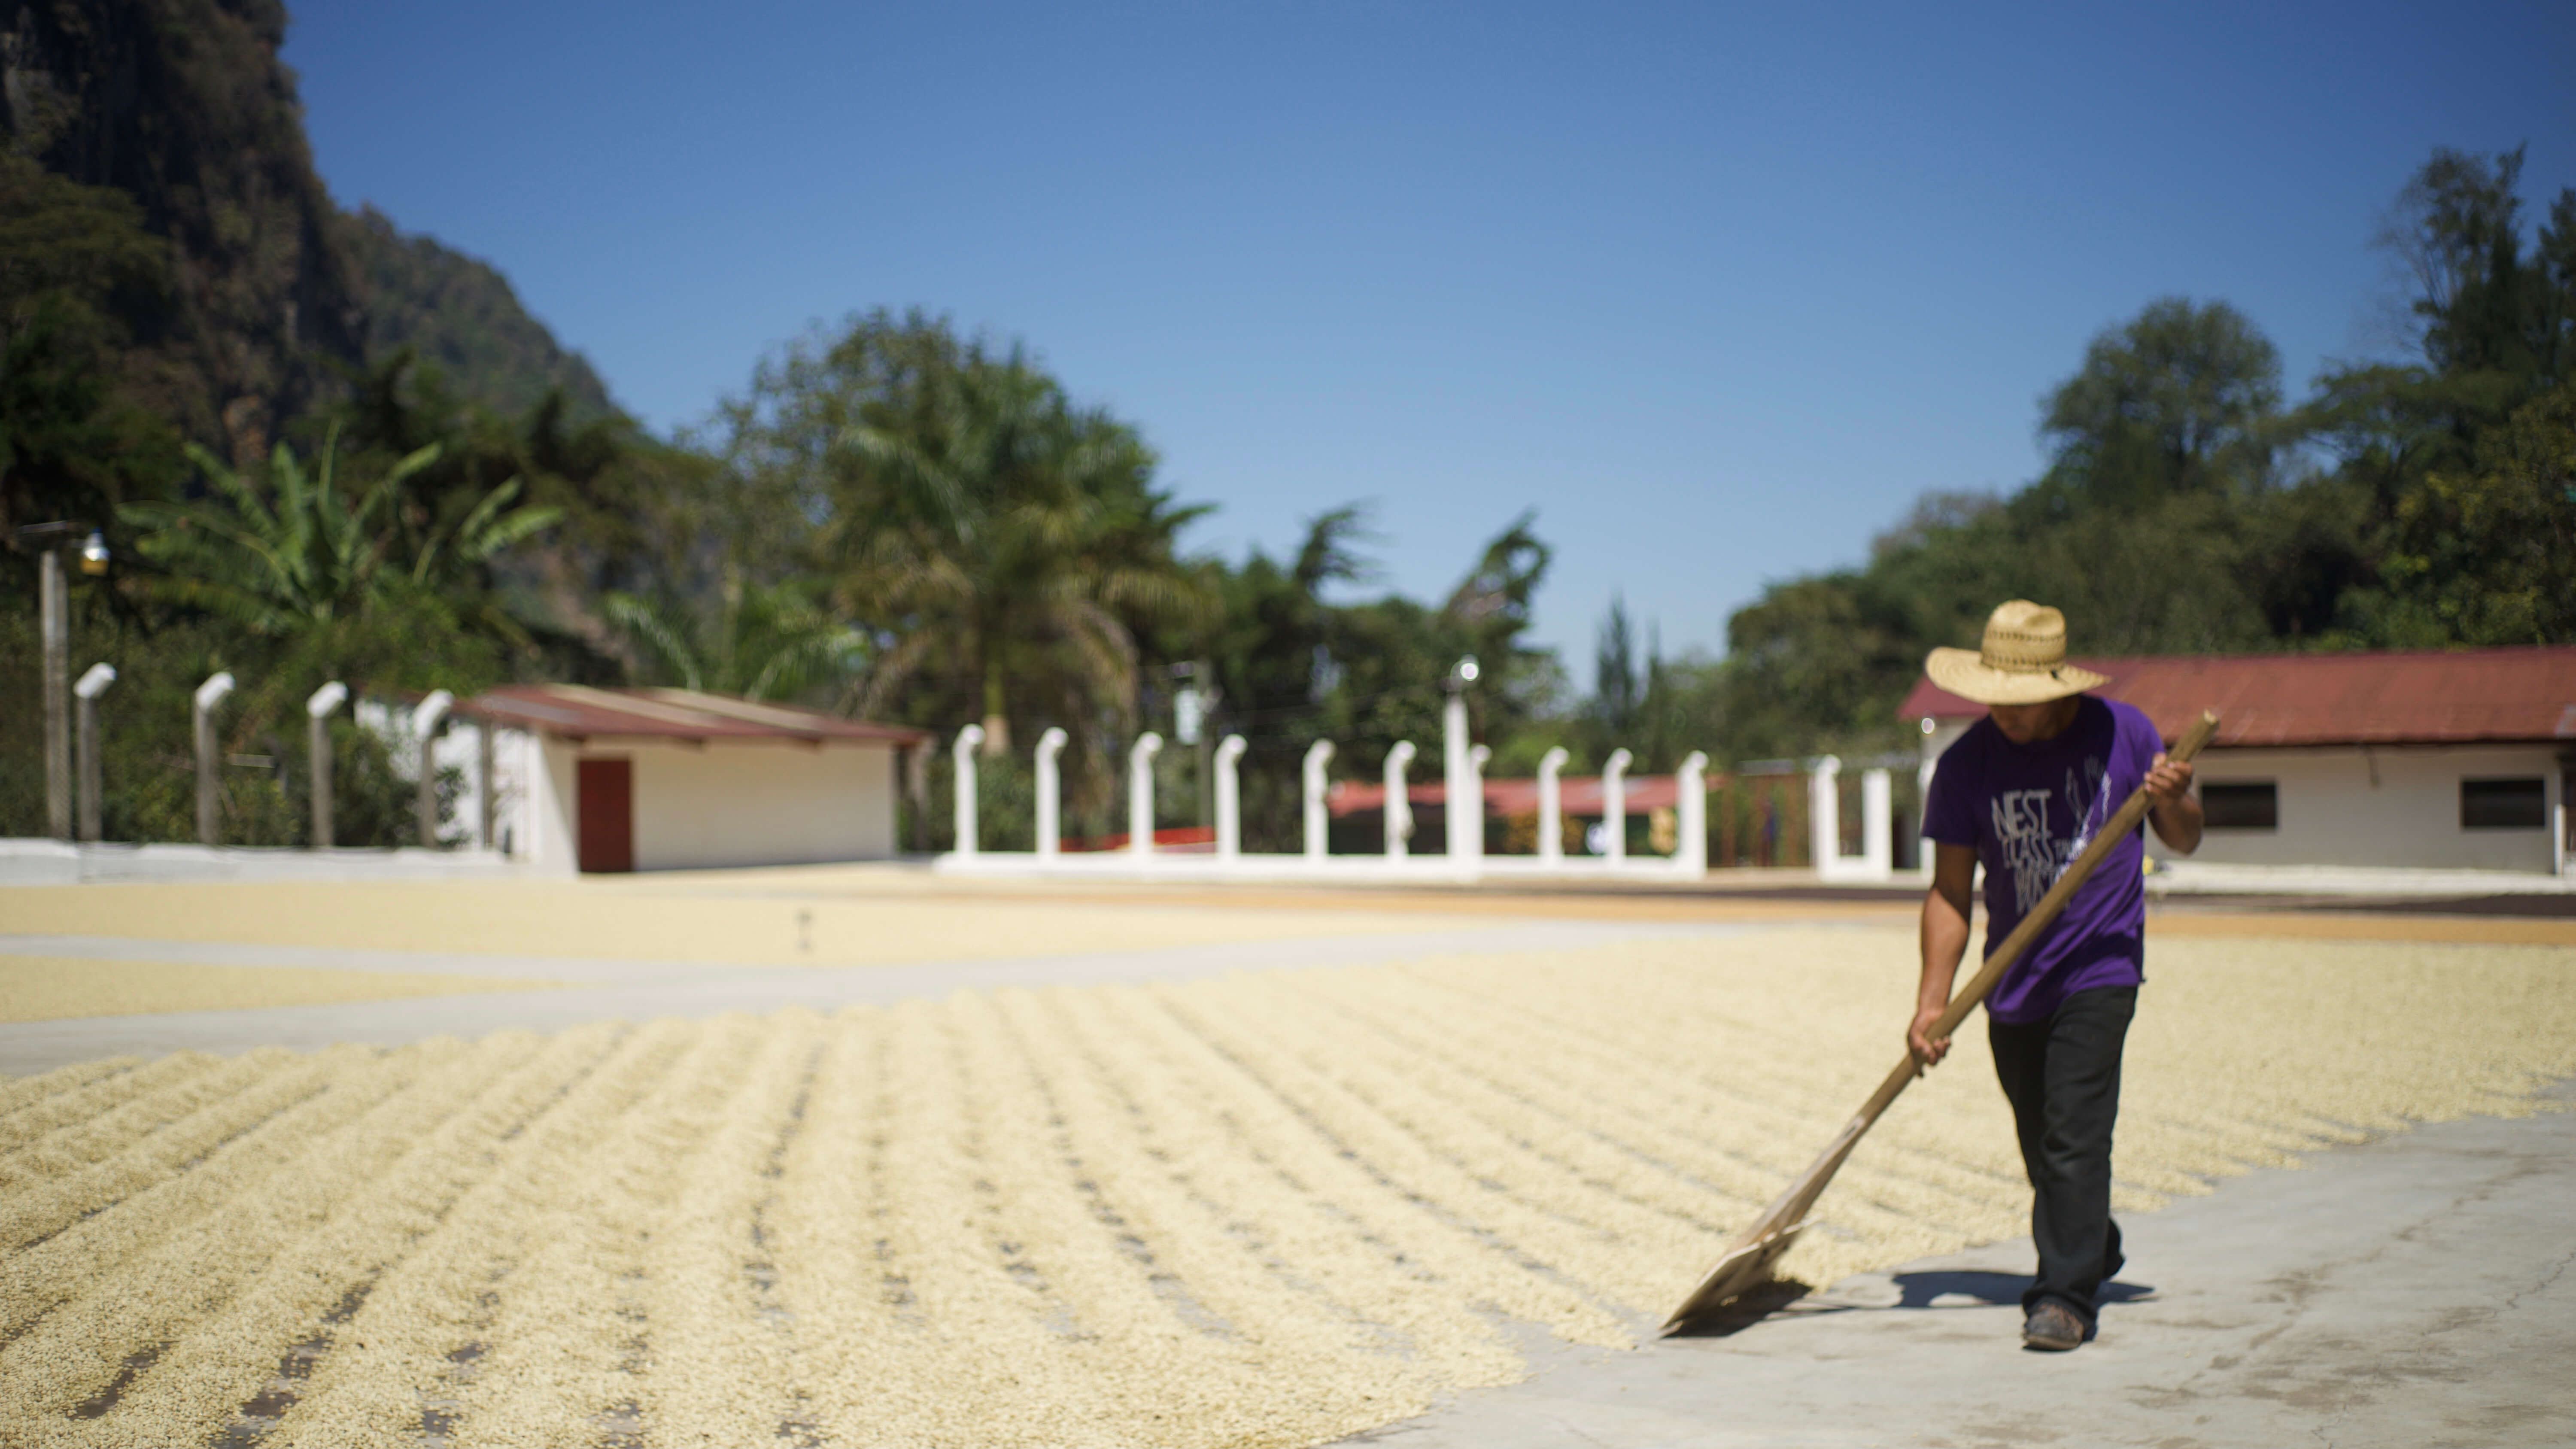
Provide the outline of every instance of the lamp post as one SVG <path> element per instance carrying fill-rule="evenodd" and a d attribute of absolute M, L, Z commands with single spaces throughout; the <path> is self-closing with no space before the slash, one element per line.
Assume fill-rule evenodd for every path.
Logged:
<path fill-rule="evenodd" d="M 18 528 L 14 536 L 21 542 L 44 542 L 39 558 L 39 603 L 45 743 L 47 834 L 55 839 L 73 839 L 73 783 L 70 700 L 68 595 L 61 557 L 61 541 L 88 529 L 88 536 L 79 549 L 80 566 L 86 576 L 104 575 L 111 557 L 101 532 L 79 521 L 61 520 Z"/>
<path fill-rule="evenodd" d="M 1482 854 L 1482 800 L 1471 759 L 1470 724 L 1464 691 L 1480 677 L 1480 667 L 1475 655 L 1462 655 L 1445 678 L 1443 783 L 1446 804 L 1444 814 L 1446 852 L 1453 864 L 1470 865 Z"/>

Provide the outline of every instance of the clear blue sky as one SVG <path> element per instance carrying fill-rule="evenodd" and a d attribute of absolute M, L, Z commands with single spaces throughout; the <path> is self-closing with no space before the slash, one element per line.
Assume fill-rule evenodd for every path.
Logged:
<path fill-rule="evenodd" d="M 1345 500 L 1374 501 L 1388 586 L 1437 597 L 1511 516 L 1531 506 L 1558 554 L 1538 623 L 1588 686 L 1592 630 L 1616 590 L 1678 650 L 1722 647 L 1726 617 L 1772 579 L 1851 562 L 1926 489 L 2011 489 L 2037 473 L 2036 399 L 2077 365 L 2087 339 L 2165 293 L 2234 302 L 2281 346 L 2294 396 L 2325 360 L 2383 352 L 2387 264 L 2367 246 L 2378 216 L 2433 147 L 2530 148 L 2524 196 L 2540 205 L 2576 179 L 2576 4 L 1671 6 L 585 4 L 341 1 L 297 6 L 289 44 L 321 173 L 336 194 L 496 263 L 563 342 L 588 354 L 621 402 L 663 432 L 699 422 L 779 342 L 858 309 L 921 306 L 1031 347 L 1076 394 L 1140 425 L 1182 497 L 1222 505 L 1191 542 L 1226 554 L 1293 549 L 1305 518 Z"/>

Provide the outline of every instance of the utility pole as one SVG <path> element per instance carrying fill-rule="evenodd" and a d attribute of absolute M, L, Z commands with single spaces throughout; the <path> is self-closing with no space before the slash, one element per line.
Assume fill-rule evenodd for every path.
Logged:
<path fill-rule="evenodd" d="M 72 838 L 72 780 L 69 720 L 69 684 L 68 599 L 59 550 L 49 547 L 40 555 L 40 608 L 46 779 L 47 835 L 66 841 Z"/>
<path fill-rule="evenodd" d="M 15 535 L 19 541 L 47 540 L 40 554 L 40 626 L 47 835 L 66 841 L 74 839 L 72 738 L 68 592 L 59 542 L 88 527 L 78 521 L 62 520 L 18 528 Z M 110 556 L 101 533 L 93 528 L 79 550 L 83 573 L 95 576 L 105 574 Z"/>

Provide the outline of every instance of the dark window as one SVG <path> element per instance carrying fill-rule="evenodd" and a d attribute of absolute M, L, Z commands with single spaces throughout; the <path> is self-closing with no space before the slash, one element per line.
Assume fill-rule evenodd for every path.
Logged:
<path fill-rule="evenodd" d="M 2271 781 L 2253 782 L 2207 783 L 2200 787 L 2205 826 L 2210 829 L 2233 830 L 2275 830 L 2278 826 L 2277 785 Z"/>
<path fill-rule="evenodd" d="M 2537 777 L 2502 779 L 2464 779 L 2461 783 L 2460 821 L 2462 829 L 2536 829 L 2546 827 L 2546 800 L 2544 779 Z"/>

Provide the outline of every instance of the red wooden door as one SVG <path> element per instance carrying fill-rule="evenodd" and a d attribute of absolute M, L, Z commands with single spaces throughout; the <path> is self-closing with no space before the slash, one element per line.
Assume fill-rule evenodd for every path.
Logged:
<path fill-rule="evenodd" d="M 634 869 L 632 775 L 631 759 L 622 758 L 584 758 L 577 761 L 578 867 L 583 873 L 630 872 Z"/>

